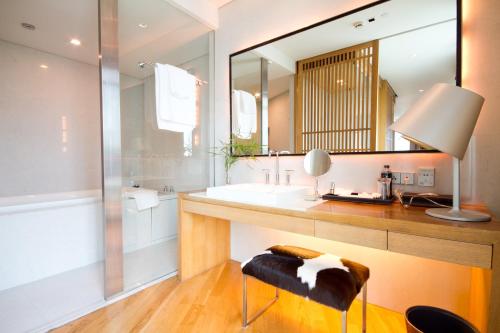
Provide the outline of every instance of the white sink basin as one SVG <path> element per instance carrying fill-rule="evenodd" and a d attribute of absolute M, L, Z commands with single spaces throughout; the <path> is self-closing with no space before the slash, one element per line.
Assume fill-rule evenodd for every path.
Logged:
<path fill-rule="evenodd" d="M 275 205 L 280 206 L 289 204 L 303 199 L 309 188 L 305 186 L 298 186 L 270 185 L 254 183 L 249 183 L 245 184 L 240 184 L 212 187 L 207 188 L 206 195 L 210 198 L 228 201 L 232 201 L 264 205 Z"/>

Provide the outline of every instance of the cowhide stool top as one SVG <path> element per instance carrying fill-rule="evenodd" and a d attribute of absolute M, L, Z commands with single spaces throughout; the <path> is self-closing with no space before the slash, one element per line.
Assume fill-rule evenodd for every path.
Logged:
<path fill-rule="evenodd" d="M 281 245 L 277 245 L 270 248 L 263 253 L 254 257 L 241 265 L 243 273 L 269 284 L 313 300 L 317 302 L 334 308 L 340 311 L 347 311 L 351 304 L 369 277 L 369 269 L 361 264 L 329 254 L 322 253 L 298 247 Z"/>

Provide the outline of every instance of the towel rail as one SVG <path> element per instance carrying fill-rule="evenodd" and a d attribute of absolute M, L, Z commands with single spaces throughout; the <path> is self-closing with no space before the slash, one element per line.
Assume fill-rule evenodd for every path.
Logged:
<path fill-rule="evenodd" d="M 137 64 L 139 68 L 143 69 L 147 66 L 154 67 L 154 65 L 153 63 L 145 62 L 138 62 L 138 64 Z M 196 85 L 198 86 L 202 86 L 206 84 L 208 84 L 208 82 L 200 79 L 196 78 Z M 188 69 L 187 72 L 190 72 Z"/>

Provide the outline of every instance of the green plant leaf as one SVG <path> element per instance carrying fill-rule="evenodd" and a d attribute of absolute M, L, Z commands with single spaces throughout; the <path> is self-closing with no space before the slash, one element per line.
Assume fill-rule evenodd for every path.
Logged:
<path fill-rule="evenodd" d="M 239 141 L 232 135 L 230 142 L 220 141 L 220 146 L 210 148 L 210 153 L 214 155 L 224 156 L 224 165 L 226 173 L 230 170 L 233 165 L 241 158 L 250 159 L 255 160 L 255 154 L 261 151 L 262 146 L 253 140 L 249 140 L 244 142 Z"/>

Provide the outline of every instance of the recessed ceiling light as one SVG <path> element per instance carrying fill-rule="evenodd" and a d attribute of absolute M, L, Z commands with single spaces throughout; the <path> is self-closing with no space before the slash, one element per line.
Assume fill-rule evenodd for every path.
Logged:
<path fill-rule="evenodd" d="M 421 93 L 424 92 L 424 89 L 419 89 L 420 94 Z"/>
<path fill-rule="evenodd" d="M 417 55 L 415 52 L 413 55 L 412 53 L 412 58 L 416 58 L 417 56 Z"/>
<path fill-rule="evenodd" d="M 71 44 L 76 46 L 80 46 L 81 45 L 81 41 L 78 39 L 74 38 L 73 37 L 70 41 Z"/>
<path fill-rule="evenodd" d="M 21 26 L 26 29 L 28 30 L 32 30 L 32 31 L 36 29 L 35 25 L 24 22 L 20 24 L 22 25 Z"/>
<path fill-rule="evenodd" d="M 144 29 L 148 27 L 148 25 L 144 23 L 140 23 L 139 25 L 138 23 L 138 27 L 143 28 Z"/>
<path fill-rule="evenodd" d="M 260 93 L 257 92 L 253 95 L 257 98 L 261 97 L 260 96 Z"/>
<path fill-rule="evenodd" d="M 48 65 L 44 64 L 41 64 L 39 67 L 43 69 L 48 69 Z"/>

